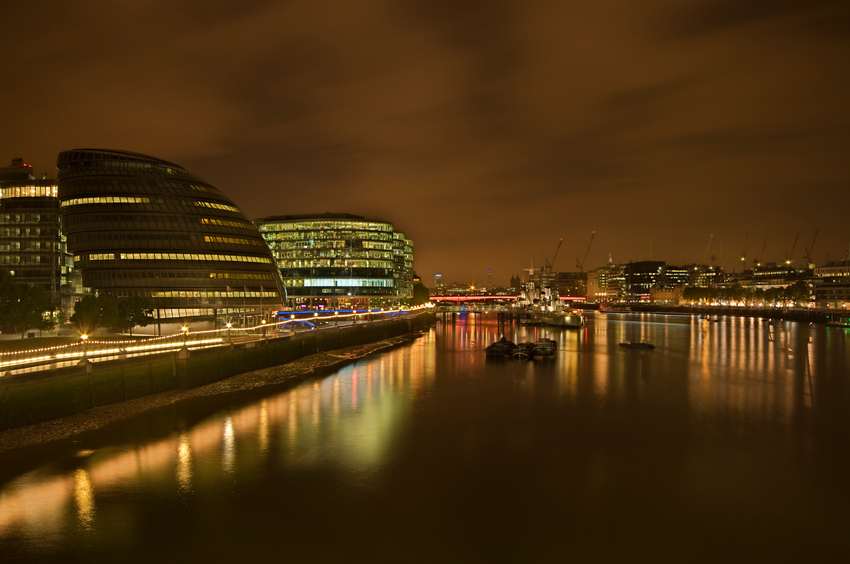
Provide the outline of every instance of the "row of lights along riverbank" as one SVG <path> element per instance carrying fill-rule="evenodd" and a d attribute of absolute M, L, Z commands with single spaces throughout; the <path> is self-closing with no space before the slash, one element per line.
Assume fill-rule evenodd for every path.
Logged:
<path fill-rule="evenodd" d="M 312 329 L 318 328 L 311 322 L 332 320 L 337 324 L 340 319 L 351 319 L 353 324 L 357 324 L 357 317 L 368 316 L 370 321 L 377 315 L 393 316 L 433 308 L 431 303 L 407 308 L 403 307 L 360 311 L 356 310 L 334 311 L 332 315 L 320 316 L 318 312 L 312 312 L 313 316 L 300 319 L 290 312 L 280 312 L 281 316 L 289 314 L 289 318 L 273 323 L 261 322 L 258 326 L 248 327 L 233 327 L 231 321 L 226 324 L 227 337 L 202 338 L 202 335 L 219 332 L 224 329 L 215 329 L 191 332 L 188 325 L 181 326 L 181 333 L 171 335 L 139 340 L 105 341 L 91 339 L 87 333 L 80 334 L 80 341 L 75 343 L 17 351 L 0 352 L 0 367 L 7 367 L 53 360 L 63 360 L 81 356 L 85 362 L 91 354 L 101 355 L 116 354 L 162 352 L 169 349 L 174 349 L 212 345 L 230 341 L 231 331 L 242 331 L 246 333 L 259 330 L 264 337 L 268 328 L 274 330 L 296 321 L 312 325 Z M 92 350 L 93 345 L 106 345 L 103 349 Z M 190 335 L 201 338 L 190 342 Z M 311 312 L 299 312 L 299 317 Z M 54 352 L 72 349 L 68 352 Z"/>

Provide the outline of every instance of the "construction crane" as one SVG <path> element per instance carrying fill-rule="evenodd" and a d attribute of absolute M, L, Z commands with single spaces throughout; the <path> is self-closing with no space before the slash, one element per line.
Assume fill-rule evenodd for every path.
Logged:
<path fill-rule="evenodd" d="M 756 264 L 761 267 L 763 256 L 763 254 L 766 247 L 766 242 L 768 237 L 769 231 L 770 230 L 767 230 L 765 236 L 763 246 L 758 257 L 756 259 Z"/>
<path fill-rule="evenodd" d="M 577 265 L 575 266 L 579 267 L 581 272 L 584 272 L 583 265 L 589 253 L 596 232 L 592 230 L 592 234 L 585 254 L 583 260 L 576 259 Z"/>
<path fill-rule="evenodd" d="M 815 245 L 819 231 L 819 228 L 817 228 L 810 247 L 806 249 L 805 257 L 806 259 L 806 266 L 809 267 L 809 265 L 813 264 L 811 255 Z"/>
<path fill-rule="evenodd" d="M 790 252 L 787 257 L 786 261 L 786 265 L 791 265 L 793 261 L 793 257 L 796 246 L 800 233 L 798 232 L 796 236 Z"/>
<path fill-rule="evenodd" d="M 552 272 L 554 264 L 560 249 L 563 242 L 563 238 L 560 239 L 551 263 L 546 259 L 545 258 L 546 266 L 546 267 L 550 273 Z"/>
<path fill-rule="evenodd" d="M 709 241 L 703 256 L 702 259 L 701 264 L 706 265 L 705 261 L 706 257 L 707 256 L 710 249 L 714 234 L 710 234 L 710 236 Z"/>

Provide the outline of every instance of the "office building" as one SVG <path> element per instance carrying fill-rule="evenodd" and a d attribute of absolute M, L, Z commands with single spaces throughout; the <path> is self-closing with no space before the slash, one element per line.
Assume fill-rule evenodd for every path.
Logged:
<path fill-rule="evenodd" d="M 66 251 L 59 224 L 59 200 L 57 194 L 57 181 L 53 179 L 34 179 L 31 166 L 24 163 L 23 159 L 17 158 L 12 160 L 11 166 L 0 168 L 0 267 L 12 276 L 16 282 L 39 286 L 51 292 L 55 301 L 60 303 L 63 288 L 70 291 L 70 277 L 72 266 L 70 256 Z"/>
<path fill-rule="evenodd" d="M 587 289 L 586 291 L 587 301 L 600 303 L 607 302 L 620 302 L 625 300 L 626 296 L 626 285 L 625 270 L 623 266 L 615 264 L 610 253 L 607 264 L 587 273 Z"/>
<path fill-rule="evenodd" d="M 367 219 L 361 216 L 339 213 L 272 216 L 255 222 L 272 252 L 280 271 L 290 304 L 295 307 L 379 307 L 409 303 L 413 293 L 413 242 L 395 229 L 392 223 Z"/>
<path fill-rule="evenodd" d="M 828 262 L 825 266 L 813 268 L 812 289 L 813 299 L 816 307 L 829 310 L 837 310 L 846 311 L 850 305 L 850 250 L 844 260 Z"/>

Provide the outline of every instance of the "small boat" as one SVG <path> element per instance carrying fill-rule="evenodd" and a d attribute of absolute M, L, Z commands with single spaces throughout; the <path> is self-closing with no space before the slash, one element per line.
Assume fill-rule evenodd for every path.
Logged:
<path fill-rule="evenodd" d="M 623 348 L 640 349 L 655 349 L 655 347 L 652 343 L 640 342 L 626 341 L 628 342 L 623 342 L 618 345 Z"/>
<path fill-rule="evenodd" d="M 536 342 L 534 347 L 532 350 L 532 357 L 535 359 L 541 359 L 545 360 L 555 356 L 557 348 L 556 341 L 548 338 L 541 338 Z"/>
<path fill-rule="evenodd" d="M 518 360 L 527 360 L 532 358 L 535 347 L 535 343 L 529 342 L 525 342 L 517 345 L 516 349 L 513 350 L 511 354 L 511 358 Z"/>
<path fill-rule="evenodd" d="M 508 340 L 503 336 L 502 339 L 491 344 L 485 349 L 486 356 L 491 357 L 500 357 L 511 356 L 512 352 L 517 348 L 516 344 Z"/>

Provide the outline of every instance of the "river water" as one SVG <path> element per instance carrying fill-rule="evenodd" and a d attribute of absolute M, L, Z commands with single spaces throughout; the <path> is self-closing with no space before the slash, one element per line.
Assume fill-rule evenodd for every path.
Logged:
<path fill-rule="evenodd" d="M 62 441 L 0 454 L 0 562 L 22 559 L 143 562 L 234 561 L 328 562 L 643 561 L 789 561 L 846 559 L 850 553 L 850 377 L 848 370 L 850 331 L 794 323 L 732 318 L 709 322 L 694 317 L 641 314 L 596 314 L 582 330 L 502 327 L 486 316 L 457 316 L 408 344 L 359 359 L 334 372 L 281 388 L 186 401 Z M 504 333 L 515 342 L 547 336 L 559 342 L 555 360 L 524 362 L 485 359 L 483 348 Z M 625 350 L 617 344 L 629 340 L 654 342 L 655 351 Z"/>

